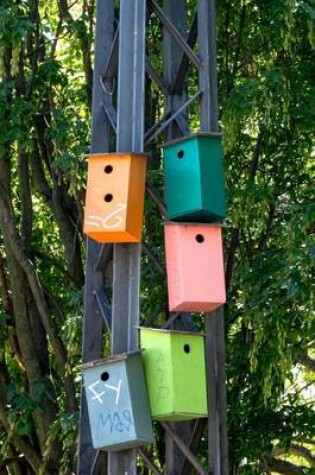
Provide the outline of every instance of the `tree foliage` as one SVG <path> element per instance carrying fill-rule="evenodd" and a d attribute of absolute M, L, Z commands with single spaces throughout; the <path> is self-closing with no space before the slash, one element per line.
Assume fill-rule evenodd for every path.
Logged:
<path fill-rule="evenodd" d="M 222 112 L 230 206 L 227 242 L 227 276 L 229 292 L 227 320 L 229 358 L 228 362 L 230 410 L 230 436 L 239 442 L 231 445 L 231 463 L 250 471 L 255 458 L 262 461 L 259 470 L 276 468 L 273 460 L 266 457 L 276 443 L 289 451 L 291 439 L 313 436 L 314 416 L 312 404 L 298 389 L 304 382 L 298 381 L 293 392 L 288 390 L 288 380 L 292 385 L 297 373 L 291 369 L 307 355 L 314 354 L 314 292 L 312 284 L 314 277 L 314 169 L 314 82 L 312 76 L 312 62 L 314 47 L 312 27 L 314 10 L 307 2 L 278 1 L 262 2 L 244 2 L 239 9 L 231 2 L 223 2 L 220 13 L 221 44 L 220 53 Z"/>
<path fill-rule="evenodd" d="M 311 388 L 314 381 L 314 334 L 315 180 L 314 95 L 315 6 L 311 0 L 222 0 L 218 5 L 218 57 L 220 120 L 223 132 L 229 211 L 225 234 L 226 279 L 228 291 L 226 314 L 230 474 L 276 473 L 285 474 L 311 474 L 314 468 L 315 418 Z M 14 475 L 35 474 L 69 474 L 75 470 L 79 383 L 76 366 L 80 361 L 85 249 L 82 229 L 85 177 L 85 155 L 89 149 L 90 137 L 94 15 L 95 0 L 50 0 L 2 0 L 0 6 L 0 414 L 0 471 Z M 161 207 L 154 198 L 163 193 L 162 173 L 159 158 L 152 149 L 153 161 L 148 176 L 150 184 L 146 205 L 142 283 L 142 317 L 164 318 L 165 299 Z M 151 63 L 161 72 L 161 35 L 152 20 L 148 47 Z M 163 111 L 163 99 L 152 85 L 148 97 L 151 120 Z M 154 454 L 163 463 L 163 447 L 159 443 Z M 202 443 L 199 455 L 205 455 Z M 186 2 L 192 9 L 195 1 Z"/>

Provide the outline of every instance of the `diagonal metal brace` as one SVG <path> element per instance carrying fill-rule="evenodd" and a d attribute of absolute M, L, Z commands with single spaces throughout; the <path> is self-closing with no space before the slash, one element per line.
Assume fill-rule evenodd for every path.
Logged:
<path fill-rule="evenodd" d="M 183 54 L 177 73 L 175 81 L 172 87 L 171 93 L 176 94 L 180 92 L 183 86 L 184 80 L 188 70 L 189 64 L 189 60 L 187 55 Z M 198 29 L 197 24 L 197 11 L 195 13 L 187 39 L 187 43 L 189 47 L 193 48 L 196 42 Z"/>
<path fill-rule="evenodd" d="M 176 117 L 180 114 L 198 97 L 203 93 L 199 90 L 196 94 L 192 96 L 167 119 L 165 121 L 165 117 L 160 123 L 161 125 L 153 132 L 151 136 L 146 140 L 145 145 L 147 145 L 158 135 L 166 128 L 167 128 L 172 121 L 176 119 Z"/>
<path fill-rule="evenodd" d="M 166 28 L 173 38 L 182 49 L 196 67 L 201 67 L 201 60 L 197 55 L 190 47 L 176 28 L 165 14 L 162 9 L 158 6 L 154 0 L 148 0 L 148 5 L 151 10 L 155 13 L 162 23 L 165 28 Z"/>
<path fill-rule="evenodd" d="M 164 80 L 155 70 L 151 64 L 148 58 L 146 58 L 145 63 L 146 72 L 155 82 L 161 90 L 162 91 L 164 95 L 169 94 L 169 90 L 167 85 L 166 85 Z"/>
<path fill-rule="evenodd" d="M 115 134 L 117 133 L 117 115 L 115 110 L 111 102 L 103 101 L 101 102 L 101 106 L 106 115 L 107 118 L 112 129 Z"/>
<path fill-rule="evenodd" d="M 118 68 L 118 56 L 119 44 L 118 40 L 119 36 L 119 26 L 117 26 L 111 47 L 107 63 L 102 77 L 103 77 L 105 81 L 112 80 L 112 79 L 115 75 Z"/>
<path fill-rule="evenodd" d="M 200 463 L 196 456 L 191 452 L 184 442 L 178 435 L 170 426 L 168 423 L 160 422 L 161 425 L 174 441 L 183 453 L 189 460 L 193 466 L 197 471 L 200 475 L 207 475 L 207 472 Z"/>
<path fill-rule="evenodd" d="M 113 245 L 111 244 L 102 244 L 100 250 L 95 268 L 96 271 L 104 271 L 108 263 L 113 256 Z"/>
<path fill-rule="evenodd" d="M 154 475 L 163 475 L 161 471 L 157 468 L 155 464 L 153 464 L 149 457 L 149 455 L 143 448 L 139 448 L 138 451 L 139 454 L 146 464 L 151 471 L 152 471 Z"/>
<path fill-rule="evenodd" d="M 193 431 L 192 430 L 191 438 L 189 442 L 189 449 L 193 452 L 197 452 L 203 433 L 207 425 L 208 419 L 209 418 L 202 418 L 196 420 Z M 182 470 L 181 475 L 188 475 L 191 471 L 191 465 L 188 459 L 186 459 L 183 466 Z"/>
<path fill-rule="evenodd" d="M 107 299 L 103 290 L 99 290 L 95 292 L 94 293 L 96 302 L 101 315 L 109 333 L 111 332 L 112 320 L 112 312 L 111 307 L 107 300 Z"/>
<path fill-rule="evenodd" d="M 182 114 L 180 115 L 178 115 L 175 119 L 176 122 L 183 135 L 188 135 L 190 134 L 190 130 L 187 122 L 183 116 Z"/>

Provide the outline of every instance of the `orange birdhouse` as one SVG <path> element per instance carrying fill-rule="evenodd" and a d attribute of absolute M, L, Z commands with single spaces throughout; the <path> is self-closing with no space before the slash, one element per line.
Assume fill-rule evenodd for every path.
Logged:
<path fill-rule="evenodd" d="M 128 242 L 140 242 L 142 231 L 145 184 L 146 161 L 147 157 L 145 154 L 127 153 L 113 153 L 109 154 L 94 154 L 89 156 L 87 189 L 84 222 L 84 233 L 96 241 L 103 243 Z"/>
<path fill-rule="evenodd" d="M 221 227 L 213 225 L 180 223 L 182 224 L 168 223 L 165 226 L 165 243 L 167 276 L 169 297 L 169 311 L 180 312 L 207 312 L 212 311 L 224 304 L 226 300 L 223 255 Z"/>

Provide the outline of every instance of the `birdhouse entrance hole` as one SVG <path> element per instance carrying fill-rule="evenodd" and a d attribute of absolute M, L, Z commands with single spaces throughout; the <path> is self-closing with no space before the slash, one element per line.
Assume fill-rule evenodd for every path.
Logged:
<path fill-rule="evenodd" d="M 113 195 L 111 194 L 106 194 L 104 198 L 105 201 L 107 202 L 111 202 L 113 199 Z"/>
<path fill-rule="evenodd" d="M 112 173 L 113 169 L 113 166 L 111 165 L 107 165 L 106 167 L 105 165 L 104 172 L 108 174 Z"/>
<path fill-rule="evenodd" d="M 205 240 L 203 235 L 201 234 L 197 234 L 195 237 L 196 241 L 199 243 L 203 243 L 204 241 Z"/>
<path fill-rule="evenodd" d="M 100 378 L 100 379 L 105 382 L 106 380 L 107 382 L 110 376 L 109 373 L 105 371 L 106 372 L 102 372 Z"/>

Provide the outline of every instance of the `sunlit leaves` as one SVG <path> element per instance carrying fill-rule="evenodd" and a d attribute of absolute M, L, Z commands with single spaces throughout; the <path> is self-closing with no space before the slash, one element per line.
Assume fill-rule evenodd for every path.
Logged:
<path fill-rule="evenodd" d="M 0 6 L 0 48 L 11 42 L 15 46 L 19 45 L 25 38 L 27 32 L 32 30 L 35 26 L 31 19 L 29 18 L 27 4 L 18 0 L 4 0 Z"/>
<path fill-rule="evenodd" d="M 269 441 L 278 436 L 283 442 L 293 436 L 295 430 L 302 434 L 304 425 L 311 428 L 312 419 L 300 396 L 290 396 L 290 403 L 284 412 L 279 403 L 286 394 L 285 382 L 291 380 L 297 356 L 312 347 L 315 321 L 314 308 L 314 286 L 315 270 L 313 254 L 314 238 L 314 136 L 311 130 L 314 126 L 314 59 L 309 39 L 309 26 L 306 14 L 312 15 L 309 2 L 278 1 L 263 1 L 243 2 L 240 7 L 234 2 L 224 2 L 224 9 L 219 9 L 220 19 L 219 27 L 221 46 L 219 50 L 220 86 L 229 205 L 226 254 L 228 259 L 232 251 L 234 272 L 228 300 L 227 318 L 229 323 L 228 338 L 229 414 L 231 440 L 235 435 L 238 441 L 230 445 L 231 460 L 241 464 L 240 473 L 255 473 L 254 459 L 267 450 Z M 235 251 L 229 249 L 230 239 L 236 229 L 238 238 Z M 266 434 L 259 448 L 255 438 L 259 439 L 259 434 Z M 244 430 L 239 432 L 240 422 Z"/>

